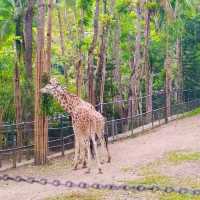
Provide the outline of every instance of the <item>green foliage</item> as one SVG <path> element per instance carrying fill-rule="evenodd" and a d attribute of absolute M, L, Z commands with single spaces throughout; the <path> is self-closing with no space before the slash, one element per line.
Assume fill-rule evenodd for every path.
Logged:
<path fill-rule="evenodd" d="M 198 11 L 199 3 L 195 0 L 185 0 L 181 1 L 173 0 L 170 1 L 173 11 L 177 11 L 175 20 L 167 20 L 167 12 L 160 4 L 158 0 L 150 0 L 141 10 L 142 14 L 141 25 L 141 46 L 144 46 L 144 10 L 148 8 L 151 12 L 150 33 L 149 50 L 150 64 L 152 68 L 153 78 L 153 90 L 160 90 L 164 88 L 164 63 L 166 56 L 167 41 L 174 59 L 176 56 L 176 40 L 180 37 L 182 44 L 182 57 L 184 85 L 184 89 L 192 89 L 200 87 L 200 22 L 200 15 Z M 93 34 L 93 20 L 95 8 L 95 0 L 80 0 L 76 1 L 72 0 L 68 1 L 61 0 L 55 5 L 60 9 L 62 18 L 64 39 L 65 55 L 62 55 L 60 43 L 60 37 L 59 26 L 57 16 L 57 9 L 53 9 L 52 26 L 52 45 L 51 58 L 52 66 L 51 75 L 55 76 L 70 92 L 76 93 L 76 65 L 79 58 L 79 50 L 83 55 L 83 75 L 84 79 L 82 96 L 87 96 L 86 90 L 88 81 L 87 62 L 88 49 L 91 43 Z M 103 25 L 108 25 L 108 33 L 106 55 L 106 76 L 104 98 L 106 102 L 112 101 L 119 92 L 118 84 L 114 79 L 113 72 L 115 66 L 114 55 L 114 46 L 116 32 L 116 28 L 119 34 L 119 52 L 120 74 L 123 89 L 122 94 L 123 98 L 128 98 L 128 93 L 130 84 L 131 64 L 134 58 L 135 41 L 137 32 L 136 22 L 137 18 L 136 11 L 136 1 L 124 0 L 117 0 L 114 2 L 107 1 L 107 14 L 104 13 L 103 2 L 100 0 L 99 15 L 99 35 L 100 37 Z M 20 19 L 22 26 L 28 0 L 21 0 L 17 1 L 11 0 L 0 0 L 0 84 L 5 86 L 0 88 L 0 108 L 5 109 L 4 118 L 7 122 L 15 120 L 14 96 L 13 85 L 13 65 L 15 62 L 15 49 L 14 44 L 16 39 L 22 42 L 24 38 L 17 36 L 15 32 L 16 24 L 16 19 Z M 33 113 L 34 103 L 33 99 L 34 91 L 34 80 L 27 80 L 25 76 L 25 66 L 24 66 L 23 57 L 20 66 L 20 82 L 22 96 L 23 120 L 26 113 Z M 59 105 L 47 95 L 43 95 L 42 100 L 42 109 L 48 116 L 54 112 L 63 112 Z M 35 57 L 37 25 L 37 2 L 34 9 L 33 30 L 33 62 Z M 96 74 L 101 41 L 99 36 L 95 50 L 94 59 L 95 70 L 94 75 Z M 175 80 L 177 68 L 174 60 L 173 65 L 173 75 Z M 118 113 L 113 113 L 113 108 L 108 108 L 109 116 L 113 115 L 118 116 Z M 67 70 L 68 78 L 64 77 L 64 66 L 67 66 Z M 142 92 L 145 96 L 144 85 L 143 80 Z M 140 53 L 143 54 L 143 48 Z"/>
<path fill-rule="evenodd" d="M 42 107 L 41 109 L 43 113 L 47 116 L 49 116 L 53 114 L 53 112 L 51 111 L 53 111 L 52 107 L 53 109 L 52 100 L 53 102 L 53 97 L 51 95 L 47 94 L 43 94 L 42 97 Z"/>
<path fill-rule="evenodd" d="M 152 12 L 158 9 L 159 8 L 159 4 L 155 1 L 150 1 L 144 4 L 146 5 L 144 7 L 147 9 L 151 10 L 151 12 Z"/>
<path fill-rule="evenodd" d="M 95 191 L 96 190 L 91 190 L 87 192 L 81 192 L 83 193 L 78 192 L 74 192 L 70 194 L 66 195 L 59 196 L 52 198 L 45 199 L 48 200 L 98 200 L 102 199 L 103 195 L 103 192 Z"/>
<path fill-rule="evenodd" d="M 117 0 L 116 8 L 118 12 L 122 14 L 123 12 L 123 14 L 127 14 L 129 11 L 131 5 L 131 1 L 129 0 L 119 0 L 118 2 Z"/>
<path fill-rule="evenodd" d="M 149 185 L 164 185 L 162 186 L 168 185 L 170 184 L 170 180 L 167 176 L 157 175 L 154 175 L 146 177 L 143 179 L 134 180 L 130 181 L 127 181 L 127 184 L 131 185 L 130 186 L 138 184 Z"/>
<path fill-rule="evenodd" d="M 54 102 L 56 101 L 54 100 L 52 95 L 46 94 L 42 94 L 41 107 L 42 114 L 43 112 L 46 116 L 50 116 L 53 115 L 56 111 L 60 111 L 61 112 L 62 110 L 58 104 L 58 103 Z M 47 84 L 48 84 L 50 79 L 50 75 L 47 73 L 43 73 L 42 78 L 42 87 L 43 87 Z"/>
<path fill-rule="evenodd" d="M 41 103 L 42 101 L 41 105 L 42 103 L 41 109 L 44 114 L 48 116 L 48 115 L 52 115 L 53 107 L 52 103 L 53 101 L 53 97 L 51 95 L 47 94 L 42 94 L 42 98 Z M 50 77 L 48 73 L 43 73 L 42 78 L 42 87 L 43 87 L 47 84 L 49 83 Z"/>
<path fill-rule="evenodd" d="M 200 75 L 199 77 L 200 71 L 199 65 L 200 59 L 200 53 L 199 55 L 200 49 L 200 37 L 197 36 L 200 34 L 200 17 L 198 14 L 198 16 L 191 18 L 187 18 L 185 24 L 185 29 L 186 29 L 185 33 L 183 37 L 183 73 L 186 74 L 184 83 L 186 88 L 198 88 L 200 85 Z"/>
<path fill-rule="evenodd" d="M 173 193 L 171 194 L 163 194 L 160 198 L 160 200 L 197 200 L 200 198 L 198 196 L 188 195 L 182 195 Z"/>
<path fill-rule="evenodd" d="M 43 87 L 47 84 L 49 83 L 50 79 L 50 75 L 48 73 L 44 72 L 42 75 L 42 87 Z"/>
<path fill-rule="evenodd" d="M 12 67 L 14 63 L 13 62 L 14 58 L 13 57 L 13 52 L 12 48 L 1 48 L 0 53 L 0 86 L 1 84 L 0 91 L 0 110 L 4 111 L 3 112 L 3 119 L 7 121 L 12 121 L 15 117 L 14 105 L 14 101 L 13 78 L 13 67 Z"/>
<path fill-rule="evenodd" d="M 78 0 L 78 4 L 77 2 L 79 8 L 83 10 L 84 15 L 80 17 L 78 24 L 80 25 L 82 22 L 84 26 L 89 26 L 89 24 L 90 24 L 93 12 L 93 7 L 94 1 L 92 0 Z"/>
<path fill-rule="evenodd" d="M 160 171 L 160 169 L 167 169 L 170 164 L 175 162 L 177 164 L 181 164 L 182 162 L 199 161 L 199 152 L 170 152 L 166 157 L 160 160 L 156 160 L 152 162 L 145 165 L 138 170 L 138 175 L 143 177 L 133 180 L 131 180 L 121 181 L 131 185 L 129 186 L 133 186 L 137 184 L 156 185 L 170 186 L 175 187 L 178 185 L 181 187 L 185 188 L 199 188 L 200 184 L 199 185 L 199 180 L 197 177 L 173 176 L 168 175 L 168 176 L 162 174 L 163 171 Z M 188 194 L 166 193 L 160 192 L 156 195 L 159 200 L 198 200 L 199 198 L 200 197 Z M 170 154 L 170 163 L 168 159 L 167 159 Z"/>
<path fill-rule="evenodd" d="M 198 108 L 194 110 L 185 114 L 186 117 L 190 117 L 195 116 L 200 114 L 200 108 Z"/>
<path fill-rule="evenodd" d="M 167 156 L 167 160 L 172 163 L 175 164 L 181 164 L 182 162 L 191 161 L 199 161 L 200 159 L 200 152 L 170 152 Z"/>
<path fill-rule="evenodd" d="M 101 16 L 100 19 L 102 23 L 102 25 L 110 25 L 112 22 L 112 16 L 109 15 L 109 14 L 105 14 Z"/>

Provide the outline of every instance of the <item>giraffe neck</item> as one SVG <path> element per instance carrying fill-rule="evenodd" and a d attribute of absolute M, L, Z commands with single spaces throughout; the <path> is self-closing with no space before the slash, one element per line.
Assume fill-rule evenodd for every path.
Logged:
<path fill-rule="evenodd" d="M 58 102 L 64 109 L 66 112 L 71 113 L 73 112 L 74 108 L 80 104 L 81 103 L 81 99 L 77 96 L 69 93 L 65 91 L 62 87 L 59 86 L 55 89 L 54 90 L 53 95 L 54 97 Z"/>

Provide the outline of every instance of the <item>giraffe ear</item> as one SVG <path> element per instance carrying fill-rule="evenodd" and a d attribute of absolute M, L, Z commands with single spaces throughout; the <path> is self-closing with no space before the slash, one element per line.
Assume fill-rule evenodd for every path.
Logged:
<path fill-rule="evenodd" d="M 57 78 L 51 78 L 50 80 L 50 84 L 56 85 L 54 84 L 59 84 L 57 80 L 55 79 Z"/>

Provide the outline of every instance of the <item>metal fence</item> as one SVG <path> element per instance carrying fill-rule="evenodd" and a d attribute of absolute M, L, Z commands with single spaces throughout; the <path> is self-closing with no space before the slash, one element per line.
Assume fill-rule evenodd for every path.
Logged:
<path fill-rule="evenodd" d="M 114 140 L 121 135 L 125 133 L 129 135 L 133 135 L 138 132 L 140 132 L 153 127 L 158 126 L 166 122 L 166 117 L 165 94 L 163 90 L 159 92 L 155 92 L 152 97 L 153 101 L 153 108 L 151 112 L 145 112 L 145 107 L 146 97 L 138 98 L 140 106 L 138 114 L 134 115 L 130 115 L 129 109 L 130 101 L 133 101 L 133 99 L 110 102 L 97 105 L 97 110 L 101 110 L 107 120 L 106 122 L 105 131 L 108 135 L 110 141 Z M 19 124 L 5 124 L 0 127 L 0 135 L 3 135 L 2 143 L 0 151 L 0 169 L 11 166 L 15 168 L 19 162 L 30 160 L 31 163 L 34 156 L 34 147 L 33 142 L 34 126 L 34 122 L 23 122 Z M 48 136 L 49 137 L 48 144 L 48 154 L 49 156 L 55 153 L 59 153 L 63 156 L 66 149 L 72 149 L 74 145 L 74 136 L 71 121 L 69 115 L 58 114 L 49 118 Z M 200 106 L 200 90 L 187 90 L 181 91 L 173 90 L 171 94 L 171 112 L 167 119 L 176 118 L 187 112 L 191 111 Z M 16 144 L 17 126 L 19 127 L 22 135 L 23 147 L 17 147 Z M 18 152 L 21 151 L 21 156 L 19 159 Z"/>

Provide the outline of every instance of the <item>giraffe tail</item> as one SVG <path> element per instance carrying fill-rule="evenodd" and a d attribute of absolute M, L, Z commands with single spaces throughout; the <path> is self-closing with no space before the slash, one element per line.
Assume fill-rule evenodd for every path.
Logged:
<path fill-rule="evenodd" d="M 106 134 L 104 134 L 104 138 L 106 146 L 107 149 L 108 147 L 108 135 Z"/>
<path fill-rule="evenodd" d="M 93 143 L 91 139 L 90 140 L 90 148 L 92 159 L 95 159 L 95 155 Z M 107 151 L 108 151 L 108 135 L 107 134 L 103 134 L 103 136 L 105 143 Z M 96 139 L 98 139 L 98 137 L 96 134 Z"/>
<path fill-rule="evenodd" d="M 95 158 L 94 147 L 92 140 L 91 138 L 90 141 L 90 146 L 91 156 L 93 160 Z"/>

